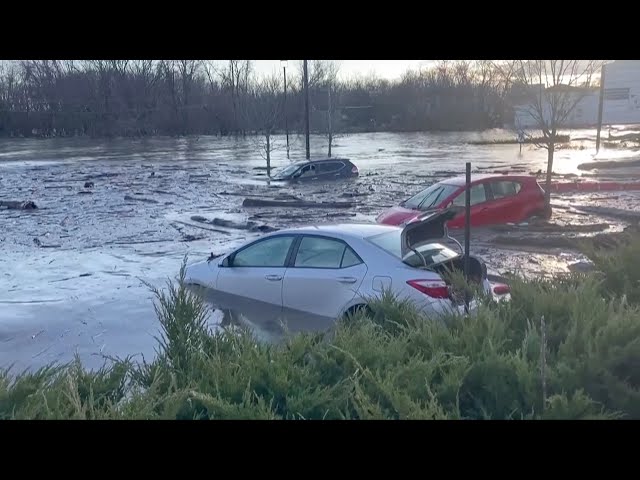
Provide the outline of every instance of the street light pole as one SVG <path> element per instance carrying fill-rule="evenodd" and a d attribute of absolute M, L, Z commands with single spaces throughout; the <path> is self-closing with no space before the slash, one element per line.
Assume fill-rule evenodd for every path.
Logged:
<path fill-rule="evenodd" d="M 306 159 L 309 160 L 310 158 L 310 131 L 309 124 L 309 99 L 308 76 L 308 65 L 307 60 L 303 60 L 303 76 L 305 108 L 305 127 L 306 149 Z"/>
<path fill-rule="evenodd" d="M 281 60 L 281 64 L 283 68 L 284 86 L 284 117 L 285 123 L 286 141 L 286 145 L 287 159 L 291 158 L 290 157 L 289 141 L 288 128 L 288 123 L 286 103 L 287 95 L 287 81 L 286 74 L 287 60 Z"/>
<path fill-rule="evenodd" d="M 332 152 L 332 142 L 333 138 L 332 133 L 332 125 L 331 118 L 332 114 L 331 95 L 331 83 L 329 83 L 328 88 L 328 113 L 327 111 L 328 117 L 328 139 L 329 143 L 328 150 L 328 157 L 331 158 Z"/>

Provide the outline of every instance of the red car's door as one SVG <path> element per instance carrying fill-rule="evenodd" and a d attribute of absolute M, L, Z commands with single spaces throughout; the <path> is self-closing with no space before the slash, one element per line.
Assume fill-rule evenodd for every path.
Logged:
<path fill-rule="evenodd" d="M 487 202 L 484 216 L 487 224 L 501 224 L 514 222 L 515 223 L 522 221 L 523 217 L 523 209 L 527 208 L 523 203 L 521 198 L 518 194 L 521 188 L 520 183 L 510 180 L 502 180 L 498 179 L 492 181 L 487 184 L 490 200 Z"/>
<path fill-rule="evenodd" d="M 470 194 L 471 198 L 471 226 L 477 226 L 486 225 L 490 218 L 490 211 L 488 207 L 490 198 L 490 193 L 483 182 L 471 186 Z M 465 216 L 464 210 L 446 225 L 450 228 L 462 228 L 465 224 Z M 453 207 L 465 209 L 465 190 L 463 187 L 451 203 Z"/>

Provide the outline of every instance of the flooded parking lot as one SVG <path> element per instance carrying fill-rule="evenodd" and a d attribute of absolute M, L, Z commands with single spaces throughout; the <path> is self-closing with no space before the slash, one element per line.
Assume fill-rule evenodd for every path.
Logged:
<path fill-rule="evenodd" d="M 0 365 L 21 369 L 70 360 L 77 351 L 88 367 L 101 366 L 104 356 L 153 355 L 157 328 L 151 294 L 145 282 L 158 285 L 175 276 L 185 255 L 192 261 L 225 252 L 241 243 L 273 229 L 318 222 L 373 221 L 380 212 L 437 180 L 462 173 L 466 161 L 482 172 L 509 170 L 528 174 L 545 168 L 546 151 L 524 148 L 520 157 L 518 145 L 473 145 L 467 142 L 509 135 L 500 131 L 483 133 L 413 134 L 358 134 L 337 139 L 333 154 L 350 158 L 360 169 L 359 179 L 319 184 L 286 185 L 266 181 L 265 164 L 250 139 L 226 139 L 212 137 L 99 140 L 80 139 L 4 140 L 0 143 L 0 200 L 34 201 L 38 210 L 0 210 Z M 484 258 L 492 269 L 535 275 L 567 271 L 569 264 L 583 259 L 561 241 L 526 245 L 520 239 L 537 235 L 510 230 L 483 229 L 474 231 L 472 250 Z M 558 238 L 620 230 L 624 221 L 580 210 L 585 205 L 640 211 L 640 195 L 636 192 L 602 192 L 554 196 L 554 222 L 559 228 L 537 232 L 538 237 Z M 346 208 L 254 208 L 241 206 L 246 198 L 350 203 Z M 578 164 L 593 160 L 593 149 L 558 150 L 554 170 L 559 175 L 579 175 Z M 273 153 L 272 165 L 278 169 L 304 157 L 304 138 L 294 138 L 290 161 L 281 149 Z M 326 154 L 323 139 L 311 137 L 312 157 Z M 601 152 L 600 157 L 628 158 L 635 152 Z M 220 321 L 220 316 L 212 315 L 212 322 Z"/>

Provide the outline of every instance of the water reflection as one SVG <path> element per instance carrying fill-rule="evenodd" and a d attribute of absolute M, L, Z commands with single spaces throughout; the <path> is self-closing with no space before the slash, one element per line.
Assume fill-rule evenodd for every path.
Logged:
<path fill-rule="evenodd" d="M 248 328 L 259 340 L 267 342 L 279 342 L 288 336 L 298 333 L 323 332 L 328 331 L 335 323 L 335 319 L 314 315 L 308 313 L 242 297 L 228 294 L 193 285 L 188 287 L 190 291 L 200 296 L 215 315 L 218 320 L 216 326 L 223 328 L 230 328 L 237 327 Z"/>

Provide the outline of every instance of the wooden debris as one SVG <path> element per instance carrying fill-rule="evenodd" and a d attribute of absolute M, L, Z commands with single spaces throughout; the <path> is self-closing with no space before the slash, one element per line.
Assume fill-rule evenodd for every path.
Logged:
<path fill-rule="evenodd" d="M 272 207 L 295 208 L 316 208 L 327 209 L 348 208 L 352 208 L 355 204 L 351 202 L 321 202 L 299 201 L 289 201 L 267 200 L 249 198 L 245 198 L 242 205 L 244 207 Z"/>

